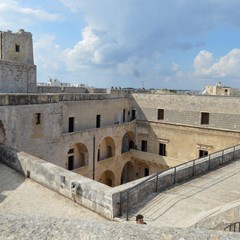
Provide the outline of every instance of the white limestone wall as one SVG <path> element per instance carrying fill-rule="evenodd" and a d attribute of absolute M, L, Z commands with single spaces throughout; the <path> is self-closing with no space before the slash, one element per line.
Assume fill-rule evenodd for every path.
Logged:
<path fill-rule="evenodd" d="M 83 130 L 96 128 L 96 115 L 101 115 L 101 127 L 122 123 L 123 116 L 123 109 L 126 109 L 126 120 L 127 116 L 128 109 L 130 112 L 131 106 L 129 100 L 126 98 L 114 98 L 110 99 L 98 99 L 78 101 L 71 101 L 63 102 L 63 132 L 66 133 L 68 132 L 68 123 L 69 117 L 74 117 L 75 121 L 74 126 L 75 131 L 79 131 Z"/>
<path fill-rule="evenodd" d="M 36 87 L 36 66 L 32 64 L 28 64 L 17 62 L 0 60 L 0 93 L 32 93 L 36 92 L 37 88 Z"/>
<path fill-rule="evenodd" d="M 240 97 L 220 96 L 202 96 L 180 95 L 143 94 L 132 94 L 133 103 L 138 110 L 138 119 L 166 123 L 181 124 L 191 126 L 200 126 L 206 128 L 213 128 L 240 131 Z M 201 125 L 201 112 L 209 112 L 209 124 L 205 125 Z M 157 120 L 157 109 L 164 109 L 164 120 Z"/>

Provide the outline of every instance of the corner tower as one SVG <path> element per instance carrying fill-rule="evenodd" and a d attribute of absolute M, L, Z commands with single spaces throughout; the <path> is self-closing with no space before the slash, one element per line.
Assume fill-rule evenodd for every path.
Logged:
<path fill-rule="evenodd" d="M 36 67 L 34 64 L 33 49 L 32 38 L 32 34 L 21 29 L 16 33 L 12 33 L 11 31 L 3 32 L 0 31 L 0 93 L 31 93 L 36 92 Z"/>

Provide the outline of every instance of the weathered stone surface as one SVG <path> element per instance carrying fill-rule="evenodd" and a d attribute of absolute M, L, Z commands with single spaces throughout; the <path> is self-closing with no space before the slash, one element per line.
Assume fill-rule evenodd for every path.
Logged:
<path fill-rule="evenodd" d="M 84 221 L 65 219 L 29 218 L 19 216 L 5 215 L 0 215 L 0 239 L 19 239 L 23 240 L 28 239 L 38 240 L 47 239 L 45 240 L 54 239 L 72 239 L 70 240 L 79 239 L 99 239 L 110 240 L 117 239 L 121 240 L 130 239 L 148 239 L 171 240 L 235 240 L 239 238 L 240 233 L 233 233 L 218 231 L 214 231 L 198 229 L 159 228 L 153 227 L 146 225 L 140 225 L 124 223 L 113 223 L 115 222 L 104 223 Z"/>

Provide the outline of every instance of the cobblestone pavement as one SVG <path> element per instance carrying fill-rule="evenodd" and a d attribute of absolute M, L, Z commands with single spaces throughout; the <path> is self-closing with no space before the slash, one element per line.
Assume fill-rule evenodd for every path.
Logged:
<path fill-rule="evenodd" d="M 58 218 L 81 219 L 99 221 L 108 221 L 108 220 L 94 212 L 52 191 L 35 182 L 30 179 L 25 178 L 14 170 L 0 163 L 0 213 L 4 214 L 25 215 L 31 217 L 51 217 Z"/>

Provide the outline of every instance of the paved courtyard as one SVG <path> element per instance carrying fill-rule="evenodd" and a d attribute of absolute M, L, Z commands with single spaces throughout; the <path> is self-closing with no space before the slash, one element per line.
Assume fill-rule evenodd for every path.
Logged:
<path fill-rule="evenodd" d="M 43 217 L 50 218 L 48 217 L 67 219 L 78 219 L 90 221 L 109 221 L 90 210 L 54 192 L 31 180 L 32 179 L 25 178 L 14 170 L 0 163 L 0 213 L 7 214 L 20 215 L 24 215 L 32 217 Z"/>

